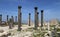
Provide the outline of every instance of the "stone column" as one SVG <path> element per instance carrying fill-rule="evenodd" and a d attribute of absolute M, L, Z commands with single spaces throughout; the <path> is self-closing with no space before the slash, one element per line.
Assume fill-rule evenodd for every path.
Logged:
<path fill-rule="evenodd" d="M 14 18 L 15 17 L 11 16 L 12 20 L 12 27 L 14 27 Z"/>
<path fill-rule="evenodd" d="M 31 13 L 29 13 L 29 26 L 31 26 Z"/>
<path fill-rule="evenodd" d="M 2 14 L 0 14 L 0 26 L 2 23 Z"/>
<path fill-rule="evenodd" d="M 9 22 L 9 29 L 12 29 L 12 19 L 10 17 Z"/>
<path fill-rule="evenodd" d="M 43 10 L 41 10 L 41 27 L 43 27 Z"/>
<path fill-rule="evenodd" d="M 18 6 L 18 31 L 21 31 L 21 14 L 22 16 L 21 10 L 21 6 Z"/>
<path fill-rule="evenodd" d="M 39 28 L 39 17 L 38 16 L 39 12 L 37 12 L 37 25 Z"/>
<path fill-rule="evenodd" d="M 15 22 L 16 26 L 18 22 L 17 20 L 17 16 L 15 16 Z"/>
<path fill-rule="evenodd" d="M 35 7 L 35 29 L 37 29 L 37 7 Z"/>
<path fill-rule="evenodd" d="M 7 23 L 8 21 L 8 14 L 7 16 Z"/>
<path fill-rule="evenodd" d="M 15 21 L 17 24 L 17 16 L 15 16 Z"/>
<path fill-rule="evenodd" d="M 8 14 L 7 16 L 7 26 L 8 24 Z"/>

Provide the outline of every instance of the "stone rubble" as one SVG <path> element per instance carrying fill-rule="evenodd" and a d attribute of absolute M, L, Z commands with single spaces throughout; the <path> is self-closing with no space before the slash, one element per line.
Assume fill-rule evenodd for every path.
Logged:
<path fill-rule="evenodd" d="M 10 33 L 12 34 L 7 36 L 9 37 L 30 37 L 32 34 L 32 32 L 28 31 L 24 31 L 27 29 L 31 27 L 31 26 L 26 26 L 22 27 L 21 26 L 22 30 L 21 32 L 16 30 L 18 29 L 17 26 L 18 28 L 17 24 L 14 28 L 10 29 L 9 30 L 8 26 L 4 27 L 0 27 L 0 31 L 1 29 L 5 32 L 1 33 L 0 32 L 0 36 L 7 35 L 9 33 Z M 34 26 L 32 26 L 32 27 L 33 27 Z M 4 30 L 4 28 L 5 28 L 5 29 Z"/>

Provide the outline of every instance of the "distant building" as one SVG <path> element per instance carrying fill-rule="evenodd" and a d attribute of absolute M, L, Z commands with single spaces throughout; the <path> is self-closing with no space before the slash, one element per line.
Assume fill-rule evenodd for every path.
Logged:
<path fill-rule="evenodd" d="M 43 23 L 43 26 L 47 26 L 48 24 L 51 25 L 59 25 L 58 19 L 53 19 L 47 22 L 45 20 Z M 39 26 L 41 26 L 41 22 L 39 22 Z"/>
<path fill-rule="evenodd" d="M 49 21 L 50 25 L 58 25 L 59 24 L 57 19 L 53 19 Z"/>

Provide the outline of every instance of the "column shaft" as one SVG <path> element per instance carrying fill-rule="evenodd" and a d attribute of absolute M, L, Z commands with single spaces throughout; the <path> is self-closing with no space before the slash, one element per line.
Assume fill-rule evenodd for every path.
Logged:
<path fill-rule="evenodd" d="M 12 27 L 14 27 L 14 18 L 15 17 L 11 16 L 12 20 Z"/>
<path fill-rule="evenodd" d="M 31 24 L 31 13 L 29 13 L 29 27 Z"/>
<path fill-rule="evenodd" d="M 35 29 L 37 29 L 37 7 L 35 7 Z"/>
<path fill-rule="evenodd" d="M 21 6 L 18 6 L 18 31 L 21 31 L 21 14 L 22 16 L 21 10 Z"/>
<path fill-rule="evenodd" d="M 2 14 L 0 14 L 0 26 L 2 23 Z"/>
<path fill-rule="evenodd" d="M 43 10 L 41 10 L 41 27 L 43 27 Z"/>

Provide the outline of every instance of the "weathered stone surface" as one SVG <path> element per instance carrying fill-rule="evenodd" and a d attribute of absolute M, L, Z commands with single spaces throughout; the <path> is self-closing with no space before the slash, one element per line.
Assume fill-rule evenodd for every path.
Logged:
<path fill-rule="evenodd" d="M 43 10 L 41 10 L 41 27 L 43 27 Z"/>
<path fill-rule="evenodd" d="M 9 29 L 12 29 L 12 22 L 11 24 L 12 20 L 11 18 L 9 21 Z"/>
<path fill-rule="evenodd" d="M 7 36 L 10 36 L 11 34 L 12 33 L 8 33 Z"/>
<path fill-rule="evenodd" d="M 5 30 L 0 30 L 0 33 L 3 33 L 4 31 Z"/>
<path fill-rule="evenodd" d="M 17 22 L 17 16 L 15 16 L 15 22 Z"/>
<path fill-rule="evenodd" d="M 37 27 L 39 27 L 39 16 L 38 18 L 39 12 L 37 12 Z"/>
<path fill-rule="evenodd" d="M 7 16 L 7 23 L 8 21 L 8 14 Z"/>
<path fill-rule="evenodd" d="M 9 37 L 7 35 L 3 35 L 0 37 Z"/>
<path fill-rule="evenodd" d="M 11 16 L 12 19 L 11 24 L 12 22 L 12 27 L 14 27 L 14 18 L 15 17 Z"/>
<path fill-rule="evenodd" d="M 2 14 L 0 14 L 0 26 L 2 23 Z"/>
<path fill-rule="evenodd" d="M 7 16 L 7 26 L 8 24 L 8 14 Z"/>
<path fill-rule="evenodd" d="M 21 10 L 21 6 L 18 6 L 18 31 L 21 31 L 21 14 L 22 16 Z"/>
<path fill-rule="evenodd" d="M 37 21 L 37 9 L 39 8 L 35 7 L 35 29 L 37 29 L 37 24 L 38 26 Z"/>
<path fill-rule="evenodd" d="M 29 27 L 31 24 L 31 13 L 29 13 Z"/>

